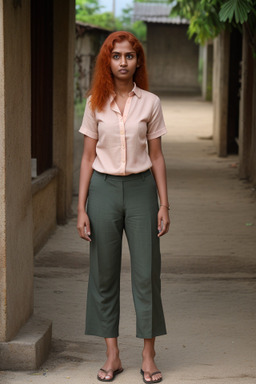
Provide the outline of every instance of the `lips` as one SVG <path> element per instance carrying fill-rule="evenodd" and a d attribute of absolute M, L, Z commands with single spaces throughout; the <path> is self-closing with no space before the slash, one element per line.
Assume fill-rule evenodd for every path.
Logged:
<path fill-rule="evenodd" d="M 128 73 L 128 70 L 124 69 L 120 69 L 119 72 L 119 73 L 124 74 Z"/>

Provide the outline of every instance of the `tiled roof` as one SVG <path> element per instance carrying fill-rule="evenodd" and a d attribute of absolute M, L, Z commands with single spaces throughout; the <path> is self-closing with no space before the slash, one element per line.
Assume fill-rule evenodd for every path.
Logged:
<path fill-rule="evenodd" d="M 79 28 L 83 30 L 83 31 L 87 31 L 96 30 L 106 32 L 113 32 L 113 30 L 111 30 L 95 25 L 87 23 L 79 22 L 81 21 L 76 21 L 75 24 L 76 24 L 76 28 L 79 29 Z"/>
<path fill-rule="evenodd" d="M 169 17 L 170 13 L 173 6 L 172 4 L 154 3 L 141 3 L 135 2 L 133 10 L 133 20 L 136 21 L 140 20 L 143 21 L 152 23 L 156 23 L 179 24 L 189 24 L 188 20 L 180 17 Z"/>

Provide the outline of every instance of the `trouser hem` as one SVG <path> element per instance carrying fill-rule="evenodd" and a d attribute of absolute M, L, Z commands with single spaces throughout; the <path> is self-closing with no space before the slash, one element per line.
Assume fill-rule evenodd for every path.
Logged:
<path fill-rule="evenodd" d="M 115 338 L 119 337 L 119 334 L 118 333 L 112 334 L 114 333 L 104 333 L 104 334 L 94 331 L 96 332 L 92 331 L 87 331 L 86 329 L 85 334 L 86 335 L 95 336 L 105 338 Z"/>
<path fill-rule="evenodd" d="M 144 335 L 136 334 L 136 338 L 145 339 L 151 339 L 156 337 L 163 336 L 167 334 L 167 332 L 165 332 L 161 333 L 163 332 L 159 333 L 147 335 Z"/>

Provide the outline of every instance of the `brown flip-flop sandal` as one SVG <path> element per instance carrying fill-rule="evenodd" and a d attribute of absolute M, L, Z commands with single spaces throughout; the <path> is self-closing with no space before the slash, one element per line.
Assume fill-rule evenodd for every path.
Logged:
<path fill-rule="evenodd" d="M 108 379 L 104 378 L 100 378 L 98 374 L 97 376 L 97 378 L 99 381 L 106 382 L 112 382 L 115 378 L 116 375 L 121 373 L 123 372 L 123 368 L 121 368 L 117 370 L 114 371 L 111 369 L 107 371 L 102 368 L 99 370 L 101 371 L 107 374 L 106 375 L 107 377 L 110 373 L 110 371 L 113 375 L 112 378 Z"/>
<path fill-rule="evenodd" d="M 162 381 L 162 377 L 156 380 L 153 380 L 152 377 L 153 376 L 159 373 L 161 373 L 160 371 L 152 372 L 154 373 L 145 372 L 141 369 L 140 372 L 142 374 L 143 378 L 143 382 L 147 384 L 161 383 L 160 382 Z M 144 376 L 145 374 L 145 373 L 149 374 L 149 375 L 151 379 L 150 381 L 147 381 Z"/>

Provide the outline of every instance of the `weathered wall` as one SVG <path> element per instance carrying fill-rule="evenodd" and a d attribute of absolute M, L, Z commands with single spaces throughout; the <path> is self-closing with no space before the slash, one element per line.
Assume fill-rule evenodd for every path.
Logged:
<path fill-rule="evenodd" d="M 253 102 L 253 86 L 254 78 L 253 69 L 254 61 L 251 48 L 245 28 L 244 27 L 243 33 L 242 54 L 241 79 L 242 77 L 241 84 L 240 106 L 239 121 L 239 174 L 240 178 L 250 178 L 250 164 L 251 160 L 250 157 L 252 141 L 253 110 L 253 104 L 254 106 L 256 101 L 254 98 L 254 105 Z"/>
<path fill-rule="evenodd" d="M 65 223 L 69 212 L 72 200 L 72 183 L 73 161 L 73 135 L 74 113 L 74 93 L 73 89 L 74 83 L 75 21 L 75 0 L 54 0 L 54 73 L 53 86 L 54 90 L 53 95 L 53 160 L 54 166 L 58 168 L 57 208 L 57 218 L 59 223 Z"/>
<path fill-rule="evenodd" d="M 200 87 L 198 81 L 198 70 L 199 48 L 193 41 L 188 39 L 187 32 L 187 25 L 172 25 L 147 23 L 147 62 L 149 71 L 150 89 L 160 91 L 185 91 L 200 92 Z"/>
<path fill-rule="evenodd" d="M 229 65 L 229 46 L 230 36 L 228 31 L 223 31 L 214 41 L 214 60 L 213 83 L 213 113 L 214 117 L 213 128 L 213 135 L 214 143 L 216 147 L 218 156 L 227 156 L 227 129 L 228 107 L 228 83 L 229 75 L 228 77 Z"/>
<path fill-rule="evenodd" d="M 90 87 L 95 61 L 100 49 L 102 44 L 106 38 L 110 33 L 109 31 L 99 28 L 95 27 L 95 28 L 88 29 L 77 23 L 76 26 L 77 30 L 79 27 L 79 32 L 76 37 L 75 52 L 76 61 L 75 68 L 75 95 L 76 99 L 80 99 L 82 101 Z"/>
<path fill-rule="evenodd" d="M 6 197 L 5 182 L 6 173 L 5 166 L 5 98 L 5 90 L 4 67 L 4 39 L 3 32 L 4 34 L 3 21 L 3 0 L 0 0 L 0 340 L 5 340 L 6 336 L 6 305 L 5 300 L 6 294 L 5 289 L 6 291 L 6 216 L 5 195 Z"/>
<path fill-rule="evenodd" d="M 36 253 L 44 244 L 48 238 L 51 233 L 55 230 L 56 226 L 57 197 L 57 169 L 50 169 L 35 179 L 32 183 L 32 192 L 33 198 L 32 202 L 33 210 L 33 241 L 34 253 Z"/>
<path fill-rule="evenodd" d="M 81 101 L 83 100 L 90 85 L 91 71 L 91 64 L 92 56 L 90 38 L 89 34 L 85 34 L 76 38 L 76 45 L 75 49 L 76 61 L 75 69 L 76 73 L 75 83 L 76 91 L 75 97 Z"/>
<path fill-rule="evenodd" d="M 30 82 L 30 0 L 24 0 L 15 7 L 15 2 L 0 0 L 0 81 L 0 167 L 0 197 L 1 201 L 0 220 L 1 235 L 0 242 L 0 341 L 7 341 L 13 338 L 32 313 L 33 309 L 33 246 L 32 203 L 30 173 L 30 157 L 31 135 L 30 128 L 31 112 L 30 107 L 31 103 Z"/>

